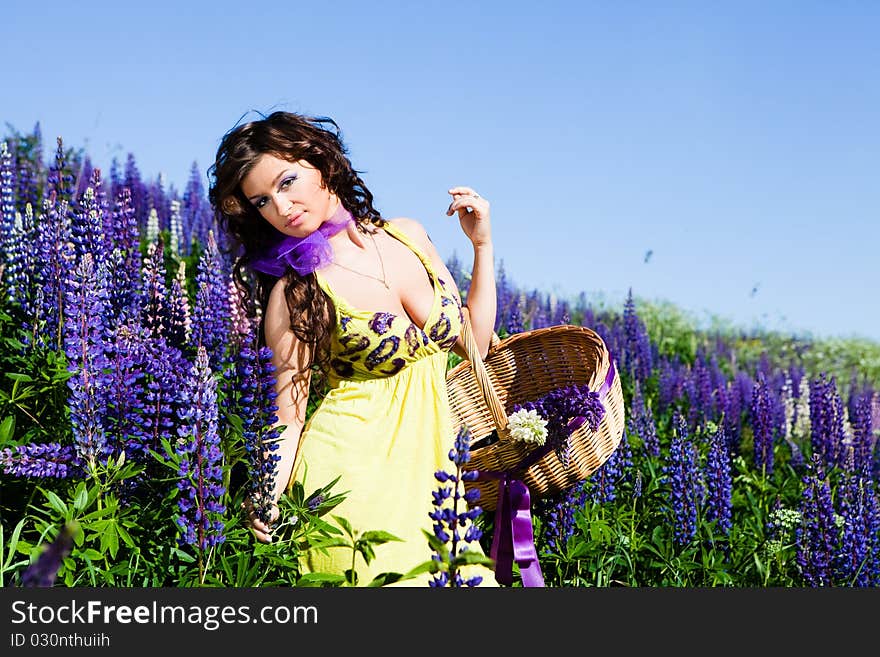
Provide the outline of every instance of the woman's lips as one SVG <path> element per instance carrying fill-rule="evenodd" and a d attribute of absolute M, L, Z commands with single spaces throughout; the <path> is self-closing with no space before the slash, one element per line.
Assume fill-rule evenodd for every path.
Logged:
<path fill-rule="evenodd" d="M 288 218 L 287 222 L 285 223 L 285 227 L 289 227 L 293 225 L 298 222 L 301 217 L 303 216 L 304 212 L 299 213 L 294 215 Z"/>

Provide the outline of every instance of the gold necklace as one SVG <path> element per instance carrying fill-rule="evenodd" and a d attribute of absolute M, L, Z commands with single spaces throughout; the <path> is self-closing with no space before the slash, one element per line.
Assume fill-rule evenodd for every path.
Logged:
<path fill-rule="evenodd" d="M 385 271 L 384 264 L 380 250 L 379 250 L 372 233 L 367 233 L 373 243 L 374 247 L 376 250 L 379 260 L 382 274 L 381 278 L 355 270 L 335 262 L 333 264 L 348 271 L 377 281 L 383 284 L 386 289 L 390 290 L 390 287 L 387 281 Z"/>

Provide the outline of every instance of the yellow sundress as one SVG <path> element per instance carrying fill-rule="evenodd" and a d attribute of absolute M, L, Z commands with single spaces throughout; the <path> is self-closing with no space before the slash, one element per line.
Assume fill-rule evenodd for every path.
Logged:
<path fill-rule="evenodd" d="M 335 294 L 320 272 L 315 273 L 319 284 L 336 305 L 337 329 L 331 343 L 330 389 L 304 427 L 292 478 L 302 481 L 307 493 L 341 476 L 331 493 L 347 492 L 346 499 L 330 512 L 348 520 L 356 532 L 383 530 L 403 539 L 375 546 L 375 558 L 367 565 L 360 554 L 354 563 L 359 585 L 366 585 L 377 575 L 384 572 L 404 573 L 431 558 L 432 551 L 422 531 L 432 532 L 432 493 L 439 486 L 433 474 L 439 470 L 454 471 L 448 456 L 455 443 L 446 388 L 447 355 L 460 334 L 463 318 L 461 305 L 444 280 L 437 276 L 429 259 L 399 229 L 386 222 L 384 231 L 409 247 L 423 263 L 434 287 L 434 303 L 422 329 L 406 316 L 355 308 Z M 327 548 L 328 555 L 312 549 L 300 560 L 303 571 L 341 574 L 351 567 L 351 549 Z M 497 586 L 491 568 L 471 565 L 462 573 L 483 575 L 481 586 Z M 396 583 L 402 586 L 427 586 L 431 576 L 425 575 Z M 471 542 L 467 548 L 479 551 L 479 543 Z"/>

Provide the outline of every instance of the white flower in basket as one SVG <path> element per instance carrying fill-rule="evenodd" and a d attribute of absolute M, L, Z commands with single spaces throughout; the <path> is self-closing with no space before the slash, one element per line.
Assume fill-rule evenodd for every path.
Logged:
<path fill-rule="evenodd" d="M 508 416 L 509 424 L 509 431 L 512 439 L 528 443 L 533 443 L 540 446 L 544 444 L 548 436 L 548 432 L 546 427 L 547 421 L 543 418 L 534 410 L 528 410 L 522 409 L 513 413 Z"/>

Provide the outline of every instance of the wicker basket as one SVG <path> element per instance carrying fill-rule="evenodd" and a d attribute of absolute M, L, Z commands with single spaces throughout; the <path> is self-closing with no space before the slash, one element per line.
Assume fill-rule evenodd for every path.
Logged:
<path fill-rule="evenodd" d="M 527 484 L 533 500 L 549 497 L 585 479 L 602 465 L 619 445 L 624 429 L 624 405 L 619 375 L 609 369 L 613 367 L 610 353 L 601 337 L 589 328 L 571 325 L 559 325 L 515 334 L 501 340 L 495 334 L 485 361 L 480 358 L 469 321 L 465 321 L 462 335 L 469 357 L 446 373 L 454 430 L 466 426 L 472 434 L 471 460 L 466 467 L 482 471 L 505 472 Z M 602 401 L 606 412 L 595 434 L 585 423 L 571 434 L 567 465 L 551 450 L 532 463 L 536 446 L 513 440 L 509 437 L 507 413 L 514 405 L 536 400 L 543 395 L 560 387 L 585 384 L 594 392 L 606 387 Z M 466 484 L 480 489 L 480 498 L 476 503 L 485 510 L 496 509 L 499 484 L 488 478 Z M 485 439 L 497 431 L 498 440 L 489 445 Z"/>

